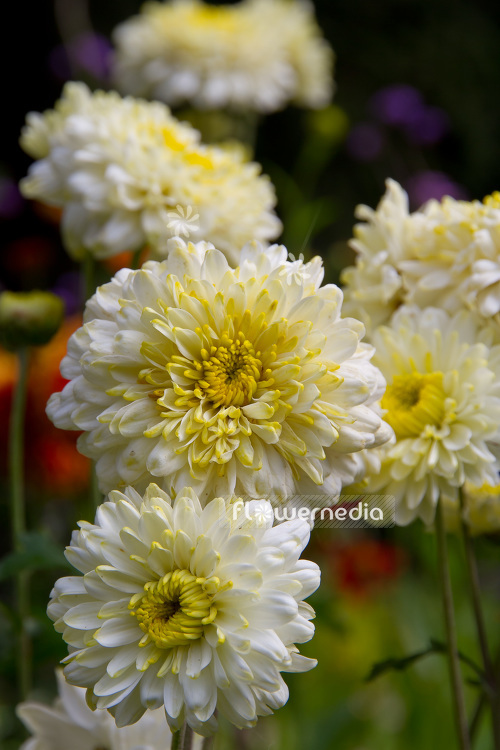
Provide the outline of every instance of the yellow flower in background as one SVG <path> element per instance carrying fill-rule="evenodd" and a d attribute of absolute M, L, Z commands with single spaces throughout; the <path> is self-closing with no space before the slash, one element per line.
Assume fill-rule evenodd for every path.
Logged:
<path fill-rule="evenodd" d="M 164 105 L 128 98 L 122 99 L 117 93 L 91 92 L 83 83 L 68 83 L 54 109 L 42 114 L 29 114 L 20 144 L 36 161 L 21 184 L 23 195 L 63 208 L 62 230 L 67 250 L 78 260 L 88 251 L 98 258 L 106 258 L 124 251 L 142 248 L 147 243 L 160 255 L 165 252 L 167 240 L 179 232 L 179 220 L 183 220 L 183 232 L 193 239 L 209 239 L 225 252 L 232 263 L 237 263 L 240 249 L 251 239 L 272 240 L 281 232 L 281 224 L 273 211 L 276 200 L 273 186 L 258 164 L 246 161 L 243 150 L 203 146 L 199 140 L 199 133 L 191 127 L 176 120 Z"/>
<path fill-rule="evenodd" d="M 415 307 L 402 307 L 394 316 L 390 327 L 382 326 L 374 332 L 373 341 L 376 351 L 374 359 L 387 381 L 387 389 L 381 401 L 385 419 L 395 431 L 395 441 L 377 450 L 383 469 L 369 473 L 365 483 L 370 492 L 382 492 L 395 496 L 397 524 L 405 525 L 418 518 L 429 524 L 433 521 L 439 495 L 448 496 L 456 505 L 459 490 L 467 480 L 471 485 L 496 484 L 498 480 L 498 463 L 496 456 L 500 439 L 500 350 L 498 330 L 471 313 L 463 311 L 452 316 L 436 308 L 421 310 Z"/>
<path fill-rule="evenodd" d="M 143 489 L 156 477 L 172 495 L 189 483 L 203 499 L 209 493 L 259 496 L 272 494 L 284 499 L 299 491 L 324 494 L 326 503 L 339 494 L 343 485 L 363 477 L 367 450 L 386 441 L 392 432 L 382 420 L 377 404 L 386 383 L 370 361 L 374 349 L 360 341 L 365 330 L 357 320 L 341 317 L 342 293 L 334 284 L 321 287 L 323 271 L 319 257 L 305 264 L 300 260 L 289 262 L 284 247 L 264 248 L 253 242 L 243 250 L 240 266 L 232 270 L 222 254 L 207 243 L 190 244 L 178 239 L 171 241 L 168 260 L 148 263 L 139 271 L 122 270 L 88 302 L 83 326 L 71 339 L 60 371 L 71 381 L 62 392 L 52 395 L 47 408 L 50 419 L 60 428 L 85 431 L 78 441 L 81 452 L 97 461 L 97 473 L 102 492 L 130 484 Z"/>
<path fill-rule="evenodd" d="M 472 535 L 489 534 L 500 532 L 500 483 L 493 485 L 485 483 L 481 486 L 477 487 L 467 482 L 464 487 L 463 512 L 464 519 Z M 460 526 L 460 515 L 461 511 L 459 502 L 444 495 L 444 505 L 446 525 L 449 531 L 459 532 Z"/>
<path fill-rule="evenodd" d="M 355 237 L 350 244 L 357 253 L 356 264 L 344 270 L 342 280 L 345 286 L 346 312 L 360 317 L 370 332 L 379 325 L 387 323 L 394 312 L 401 304 L 416 304 L 422 309 L 429 306 L 440 307 L 452 315 L 462 309 L 469 309 L 488 319 L 498 315 L 500 311 L 500 194 L 496 193 L 480 201 L 466 201 L 445 197 L 440 201 L 432 200 L 413 213 L 409 212 L 408 197 L 399 184 L 388 179 L 386 193 L 376 210 L 363 206 L 358 207 L 356 215 L 365 221 L 355 226 Z"/>
<path fill-rule="evenodd" d="M 113 33 L 117 48 L 115 62 L 115 78 L 123 92 L 159 99 L 173 106 L 188 102 L 198 108 L 231 108 L 271 112 L 282 108 L 292 101 L 303 106 L 316 108 L 328 105 L 333 91 L 333 53 L 316 23 L 313 5 L 305 0 L 246 0 L 232 5 L 214 6 L 195 0 L 174 0 L 170 2 L 148 2 L 143 6 L 141 14 L 121 24 Z"/>

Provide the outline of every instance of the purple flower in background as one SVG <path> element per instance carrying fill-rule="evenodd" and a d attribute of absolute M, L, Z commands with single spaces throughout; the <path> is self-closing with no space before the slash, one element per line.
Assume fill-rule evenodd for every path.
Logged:
<path fill-rule="evenodd" d="M 423 145 L 432 145 L 440 141 L 449 130 L 449 120 L 445 111 L 437 107 L 426 107 L 417 113 L 413 122 L 409 122 L 403 126 L 408 137 L 414 144 Z"/>
<path fill-rule="evenodd" d="M 406 187 L 413 208 L 418 208 L 430 199 L 434 199 L 439 200 L 446 195 L 459 200 L 464 199 L 468 199 L 468 195 L 464 187 L 452 180 L 449 176 L 442 172 L 437 171 L 427 170 L 416 174 L 408 180 Z"/>
<path fill-rule="evenodd" d="M 0 177 L 0 218 L 5 219 L 15 218 L 21 214 L 24 204 L 24 200 L 15 181 L 7 177 Z"/>
<path fill-rule="evenodd" d="M 75 271 L 70 271 L 61 275 L 58 280 L 56 285 L 53 287 L 52 292 L 62 298 L 65 304 L 66 315 L 71 315 L 79 311 L 83 302 L 82 295 L 82 290 L 81 279 L 79 273 Z"/>
<path fill-rule="evenodd" d="M 426 108 L 423 98 L 420 92 L 412 86 L 405 84 L 396 84 L 381 89 L 373 95 L 370 101 L 370 109 L 372 113 L 378 120 L 387 125 L 394 126 L 403 126 L 412 123 L 420 112 Z"/>
<path fill-rule="evenodd" d="M 350 155 L 356 160 L 367 162 L 375 160 L 380 154 L 384 145 L 384 137 L 378 126 L 367 122 L 356 124 L 352 129 L 347 140 L 347 149 Z"/>
<path fill-rule="evenodd" d="M 72 76 L 72 68 L 88 73 L 100 80 L 108 80 L 110 72 L 110 59 L 112 47 L 108 39 L 102 35 L 92 32 L 84 32 L 73 39 L 66 45 L 59 45 L 53 49 L 49 57 L 49 67 L 54 75 L 61 80 L 69 80 Z"/>

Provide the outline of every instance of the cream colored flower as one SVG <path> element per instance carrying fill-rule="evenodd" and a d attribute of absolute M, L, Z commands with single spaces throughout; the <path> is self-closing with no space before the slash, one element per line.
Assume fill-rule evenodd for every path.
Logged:
<path fill-rule="evenodd" d="M 85 690 L 68 684 L 63 677 L 62 671 L 58 669 L 57 676 L 59 695 L 53 706 L 31 701 L 20 704 L 16 713 L 33 736 L 22 744 L 21 750 L 116 750 L 164 750 L 169 747 L 170 731 L 163 711 L 148 711 L 134 726 L 118 728 L 112 716 L 105 710 L 92 711 L 86 703 Z M 195 750 L 201 748 L 202 739 L 196 736 L 193 743 Z"/>
<path fill-rule="evenodd" d="M 416 250 L 414 259 L 400 265 L 409 290 L 409 298 L 421 307 L 431 304 L 442 307 L 452 313 L 464 307 L 471 309 L 485 318 L 496 316 L 500 311 L 500 193 L 495 193 L 481 201 L 459 201 L 446 196 L 441 202 L 431 201 L 425 205 L 420 215 L 414 213 L 415 229 L 414 241 Z"/>
<path fill-rule="evenodd" d="M 270 112 L 280 109 L 291 101 L 307 107 L 322 107 L 328 104 L 332 95 L 333 54 L 316 23 L 312 4 L 305 0 L 244 0 L 234 5 L 214 6 L 195 0 L 173 0 L 169 2 L 149 2 L 144 5 L 141 14 L 121 24 L 114 33 L 117 50 L 115 62 L 115 78 L 124 92 L 156 98 L 174 106 L 187 102 L 201 108 L 219 108 L 228 107 Z"/>
<path fill-rule="evenodd" d="M 446 197 L 441 201 L 431 200 L 418 211 L 409 214 L 407 195 L 396 182 L 388 179 L 386 194 L 375 212 L 364 205 L 358 208 L 357 216 L 366 222 L 355 227 L 355 238 L 350 245 L 357 251 L 356 265 L 345 270 L 343 276 L 345 287 L 345 311 L 360 318 L 370 331 L 377 326 L 388 322 L 396 309 L 403 303 L 417 304 L 422 309 L 429 306 L 439 307 L 452 314 L 462 309 L 471 309 L 485 318 L 497 316 L 500 311 L 500 194 L 496 193 L 480 201 L 469 202 Z"/>
<path fill-rule="evenodd" d="M 374 360 L 387 380 L 387 389 L 381 401 L 386 420 L 394 429 L 395 441 L 379 450 L 382 466 L 381 471 L 368 475 L 366 484 L 370 491 L 394 495 L 396 503 L 396 522 L 404 525 L 419 517 L 427 524 L 433 521 L 438 497 L 442 494 L 457 502 L 458 490 L 466 481 L 477 486 L 487 483 L 496 484 L 498 475 L 497 455 L 500 439 L 500 349 L 497 328 L 482 323 L 479 317 L 465 311 L 450 316 L 442 310 L 431 308 L 422 311 L 415 307 L 402 307 L 394 316 L 391 326 L 378 328 L 373 337 L 376 353 Z"/>
<path fill-rule="evenodd" d="M 127 250 L 139 249 L 149 242 L 157 252 L 164 252 L 167 240 L 176 233 L 179 224 L 172 220 L 172 209 L 181 210 L 184 217 L 198 216 L 189 226 L 191 239 L 209 239 L 225 252 L 233 263 L 237 263 L 241 247 L 251 239 L 267 240 L 275 238 L 281 232 L 281 225 L 273 210 L 276 201 L 273 187 L 267 177 L 260 175 L 260 165 L 245 161 L 242 150 L 230 150 L 200 145 L 198 132 L 189 126 L 178 122 L 164 105 L 119 97 L 116 93 L 91 92 L 81 83 L 66 84 L 61 100 L 53 111 L 29 115 L 21 140 L 22 147 L 37 160 L 21 184 L 24 195 L 63 208 L 62 231 L 68 251 L 78 259 L 88 250 L 99 259 Z"/>
<path fill-rule="evenodd" d="M 364 205 L 357 206 L 356 217 L 364 221 L 355 226 L 354 233 L 355 237 L 350 244 L 357 254 L 356 265 L 345 269 L 342 274 L 345 298 L 345 312 L 362 320 L 369 333 L 379 325 L 387 323 L 394 312 L 405 300 L 406 292 L 400 269 L 400 263 L 415 251 L 408 240 L 412 230 L 407 195 L 398 183 L 392 180 L 387 180 L 387 191 L 376 210 Z"/>
<path fill-rule="evenodd" d="M 466 483 L 464 487 L 464 507 L 462 512 L 457 499 L 453 500 L 445 495 L 443 499 L 446 525 L 448 530 L 456 533 L 460 533 L 460 514 L 462 513 L 471 535 L 491 534 L 500 533 L 500 484 L 491 485 L 486 483 L 479 487 Z"/>
<path fill-rule="evenodd" d="M 88 688 L 88 701 L 113 713 L 118 727 L 134 723 L 148 710 L 164 706 L 169 725 L 177 730 L 185 720 L 199 734 L 210 734 L 217 729 L 216 710 L 238 727 L 248 727 L 286 702 L 289 693 L 280 673 L 307 671 L 317 662 L 300 655 L 295 644 L 311 640 L 313 609 L 302 600 L 318 588 L 320 577 L 318 565 L 298 558 L 308 542 L 310 530 L 307 521 L 288 521 L 272 528 L 272 516 L 263 520 L 262 503 L 256 501 L 236 506 L 221 498 L 212 500 L 203 510 L 192 489 L 181 490 L 174 503 L 156 485 L 150 485 L 143 499 L 131 488 L 123 495 L 115 490 L 97 511 L 95 525 L 82 521 L 65 555 L 82 575 L 59 579 L 47 611 L 70 648 L 64 674 L 70 683 Z"/>
<path fill-rule="evenodd" d="M 239 268 L 231 269 L 223 255 L 207 243 L 190 244 L 172 239 L 168 261 L 147 263 L 140 271 L 121 270 L 110 283 L 101 287 L 87 305 L 85 324 L 71 339 L 60 371 L 71 382 L 48 402 L 48 415 L 59 428 L 85 431 L 78 441 L 81 452 L 97 461 L 97 472 L 102 492 L 130 483 L 142 489 L 157 477 L 165 490 L 172 493 L 189 484 L 203 497 L 210 493 L 229 495 L 235 492 L 253 497 L 274 493 L 283 498 L 299 490 L 337 495 L 343 484 L 361 476 L 365 465 L 358 452 L 386 441 L 391 433 L 374 404 L 384 392 L 384 382 L 378 370 L 370 364 L 373 348 L 360 342 L 364 327 L 357 320 L 341 318 L 342 292 L 334 285 L 320 287 L 323 271 L 319 257 L 304 265 L 286 262 L 287 250 L 279 245 L 265 249 L 254 242 L 243 250 Z"/>

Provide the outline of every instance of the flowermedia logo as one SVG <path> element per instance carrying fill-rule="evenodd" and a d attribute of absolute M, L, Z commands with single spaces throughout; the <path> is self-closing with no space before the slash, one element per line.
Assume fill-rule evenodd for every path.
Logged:
<path fill-rule="evenodd" d="M 297 519 L 304 520 L 318 528 L 366 528 L 370 527 L 387 528 L 395 525 L 395 503 L 393 495 L 358 495 L 334 497 L 329 498 L 322 495 L 304 495 L 291 498 L 285 503 L 272 496 L 257 499 L 239 498 L 233 502 L 232 508 L 233 520 L 237 520 L 242 514 L 247 521 L 258 526 L 268 524 L 271 520 L 274 524 Z"/>

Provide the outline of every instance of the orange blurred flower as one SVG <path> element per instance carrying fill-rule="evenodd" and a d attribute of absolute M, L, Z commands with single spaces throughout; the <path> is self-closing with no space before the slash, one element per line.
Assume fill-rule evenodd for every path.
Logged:
<path fill-rule="evenodd" d="M 58 332 L 48 345 L 33 349 L 29 368 L 25 439 L 26 456 L 29 456 L 29 465 L 26 477 L 27 482 L 57 495 L 82 491 L 88 483 L 90 470 L 89 461 L 76 450 L 77 433 L 57 430 L 48 419 L 45 413 L 46 403 L 52 392 L 61 390 L 66 382 L 59 373 L 60 362 L 66 351 L 68 338 L 82 323 L 81 316 L 77 315 L 66 319 Z M 15 356 L 0 349 L 0 416 L 4 425 L 8 425 L 13 391 L 17 377 L 17 361 Z M 3 430 L 0 444 L 2 455 L 1 465 L 2 473 L 6 472 L 8 444 L 8 430 Z"/>

